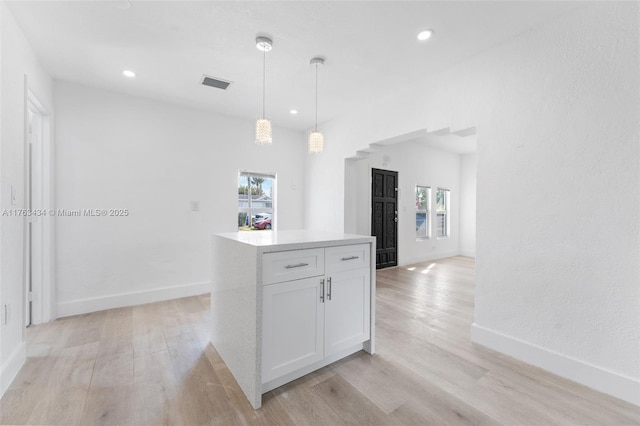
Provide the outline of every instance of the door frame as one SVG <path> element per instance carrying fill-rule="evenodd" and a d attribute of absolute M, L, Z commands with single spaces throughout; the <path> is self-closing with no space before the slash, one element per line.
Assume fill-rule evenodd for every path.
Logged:
<path fill-rule="evenodd" d="M 54 199 L 52 120 L 51 114 L 33 92 L 29 90 L 27 77 L 25 75 L 25 104 L 24 117 L 25 121 L 24 154 L 24 197 L 26 209 L 37 209 L 44 213 L 38 216 L 25 216 L 23 235 L 24 239 L 24 307 L 28 310 L 29 296 L 28 291 L 30 278 L 32 285 L 31 325 L 50 321 L 56 318 L 55 305 L 55 247 L 54 230 L 55 220 Z M 34 144 L 31 144 L 31 136 L 29 129 L 29 111 L 40 116 L 40 129 Z M 23 317 L 26 325 L 28 325 L 27 310 Z M 31 146 L 31 155 L 35 161 L 30 160 L 30 144 Z"/>

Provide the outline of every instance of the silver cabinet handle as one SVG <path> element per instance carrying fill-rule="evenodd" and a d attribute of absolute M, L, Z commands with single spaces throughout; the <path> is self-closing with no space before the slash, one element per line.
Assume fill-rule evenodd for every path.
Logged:
<path fill-rule="evenodd" d="M 325 281 L 323 278 L 321 281 L 321 288 L 320 299 L 323 304 L 325 301 L 324 295 L 325 289 Z"/>
<path fill-rule="evenodd" d="M 358 256 L 349 256 L 351 257 L 346 257 L 340 259 L 343 261 L 347 261 L 357 259 L 360 257 Z"/>
<path fill-rule="evenodd" d="M 330 276 L 329 278 L 327 278 L 328 285 L 327 298 L 329 300 L 331 300 L 332 284 L 332 280 Z"/>
<path fill-rule="evenodd" d="M 303 267 L 308 266 L 310 265 L 307 263 L 298 263 L 300 264 L 286 265 L 285 268 L 288 269 Z"/>

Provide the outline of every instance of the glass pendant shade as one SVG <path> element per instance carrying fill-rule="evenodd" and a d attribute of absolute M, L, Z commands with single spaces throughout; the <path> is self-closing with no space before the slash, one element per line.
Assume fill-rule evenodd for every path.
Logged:
<path fill-rule="evenodd" d="M 271 121 L 265 118 L 259 118 L 256 122 L 256 136 L 255 143 L 261 145 L 272 145 L 272 138 Z"/>
<path fill-rule="evenodd" d="M 308 149 L 309 153 L 321 153 L 323 150 L 324 141 L 323 134 L 317 131 L 312 131 L 314 132 L 310 132 L 308 142 Z"/>

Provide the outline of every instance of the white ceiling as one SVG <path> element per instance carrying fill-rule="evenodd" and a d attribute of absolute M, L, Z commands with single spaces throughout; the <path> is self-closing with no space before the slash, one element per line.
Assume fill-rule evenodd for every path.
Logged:
<path fill-rule="evenodd" d="M 255 48 L 255 36 L 264 34 L 273 37 L 275 47 L 267 55 L 267 115 L 278 125 L 305 131 L 313 126 L 314 73 L 308 62 L 314 56 L 325 56 L 326 63 L 319 71 L 319 122 L 324 121 L 390 95 L 402 87 L 421 79 L 431 78 L 449 66 L 585 4 L 580 2 L 481 2 L 315 1 L 311 2 L 131 1 L 131 8 L 125 9 L 126 1 L 8 1 L 10 9 L 27 36 L 45 68 L 54 78 L 135 95 L 178 102 L 238 117 L 255 118 L 261 114 L 262 53 Z M 226 92 L 199 85 L 203 73 L 234 82 Z M 428 42 L 417 42 L 416 33 L 423 28 L 435 29 L 435 35 Z M 120 74 L 124 68 L 137 72 L 136 79 L 126 79 Z M 291 107 L 300 110 L 296 117 L 289 114 Z"/>

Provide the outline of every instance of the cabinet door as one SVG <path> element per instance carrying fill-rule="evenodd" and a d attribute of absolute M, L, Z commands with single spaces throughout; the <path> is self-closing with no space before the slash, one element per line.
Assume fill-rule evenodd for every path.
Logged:
<path fill-rule="evenodd" d="M 323 346 L 324 304 L 321 299 L 322 295 L 322 276 L 269 285 L 263 287 L 262 374 L 262 383 L 266 382 L 306 366 L 322 359 L 324 354 Z"/>
<path fill-rule="evenodd" d="M 327 296 L 325 306 L 325 357 L 370 339 L 370 269 L 364 268 L 356 270 L 335 273 L 330 276 L 332 284 L 327 283 Z"/>

